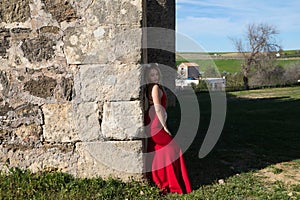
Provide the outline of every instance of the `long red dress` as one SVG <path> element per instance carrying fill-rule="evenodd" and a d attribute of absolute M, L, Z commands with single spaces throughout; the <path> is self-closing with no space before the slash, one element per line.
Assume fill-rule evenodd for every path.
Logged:
<path fill-rule="evenodd" d="M 147 152 L 151 154 L 148 158 L 148 163 L 151 167 L 151 178 L 154 183 L 164 192 L 179 193 L 179 194 L 188 193 L 192 191 L 185 163 L 182 154 L 182 150 L 172 137 L 163 129 L 158 117 L 155 112 L 153 104 L 151 102 L 149 108 L 146 112 L 145 118 L 145 122 L 148 128 L 148 133 L 149 135 L 147 147 Z M 161 99 L 161 104 L 166 110 L 166 95 L 163 89 L 163 93 Z"/>

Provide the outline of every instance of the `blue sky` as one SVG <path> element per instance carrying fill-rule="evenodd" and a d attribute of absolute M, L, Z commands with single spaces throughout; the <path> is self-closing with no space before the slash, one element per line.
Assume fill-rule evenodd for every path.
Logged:
<path fill-rule="evenodd" d="M 241 38 L 244 34 L 248 23 L 265 23 L 276 27 L 279 32 L 277 37 L 278 43 L 282 46 L 284 50 L 293 49 L 300 49 L 300 0 L 235 0 L 176 0 L 176 30 L 177 34 L 176 49 L 178 51 L 200 51 L 211 52 L 215 51 L 219 52 L 226 51 L 236 51 L 232 42 L 228 37 Z"/>

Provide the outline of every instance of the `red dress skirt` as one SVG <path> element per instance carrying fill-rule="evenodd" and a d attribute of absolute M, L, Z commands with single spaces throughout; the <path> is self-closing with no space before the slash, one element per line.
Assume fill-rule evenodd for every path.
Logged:
<path fill-rule="evenodd" d="M 181 148 L 179 146 L 167 132 L 163 129 L 161 124 L 155 112 L 153 104 L 147 111 L 145 115 L 145 122 L 147 126 L 149 136 L 147 146 L 147 151 L 149 155 L 146 163 L 151 170 L 150 177 L 155 184 L 164 192 L 179 193 L 179 194 L 188 193 L 192 191 L 186 167 L 183 157 Z M 166 108 L 166 95 L 163 90 L 163 94 L 161 98 L 161 103 L 165 110 Z"/>

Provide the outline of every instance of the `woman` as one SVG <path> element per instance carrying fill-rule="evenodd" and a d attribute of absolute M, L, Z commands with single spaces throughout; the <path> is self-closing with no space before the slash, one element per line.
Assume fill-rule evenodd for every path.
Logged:
<path fill-rule="evenodd" d="M 170 132 L 167 127 L 166 122 L 166 94 L 163 88 L 160 84 L 161 78 L 161 74 L 157 64 L 149 64 L 145 69 L 146 88 L 145 90 L 148 101 L 148 107 L 145 114 L 145 124 L 148 128 L 147 133 L 148 135 L 147 152 L 152 155 L 149 163 L 151 164 L 151 168 L 150 179 L 161 189 L 164 194 L 169 192 L 182 194 L 191 192 L 191 187 L 181 149 L 173 139 Z"/>

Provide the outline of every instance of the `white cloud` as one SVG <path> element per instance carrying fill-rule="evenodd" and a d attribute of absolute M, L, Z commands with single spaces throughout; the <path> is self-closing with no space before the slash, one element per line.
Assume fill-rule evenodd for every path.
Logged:
<path fill-rule="evenodd" d="M 231 18 L 231 20 L 239 19 L 239 21 L 249 21 L 253 20 L 266 21 L 280 21 L 291 22 L 284 19 L 289 18 L 294 21 L 298 21 L 300 16 L 300 1 L 298 0 L 281 1 L 277 0 L 241 0 L 237 1 L 233 0 L 177 0 L 177 6 L 181 6 L 178 10 L 179 19 L 185 18 L 185 16 L 200 17 L 204 17 L 217 18 L 222 17 L 227 18 Z"/>

